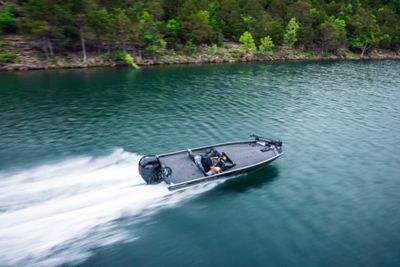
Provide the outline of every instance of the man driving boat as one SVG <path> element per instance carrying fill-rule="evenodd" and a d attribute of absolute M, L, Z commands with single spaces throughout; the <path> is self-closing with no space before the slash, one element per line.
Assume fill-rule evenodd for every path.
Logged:
<path fill-rule="evenodd" d="M 202 157 L 201 162 L 202 165 L 205 171 L 207 176 L 214 175 L 212 174 L 217 174 L 222 172 L 221 167 L 218 166 L 218 161 L 219 157 L 214 149 L 209 149 L 211 150 L 207 151 L 206 155 Z"/>

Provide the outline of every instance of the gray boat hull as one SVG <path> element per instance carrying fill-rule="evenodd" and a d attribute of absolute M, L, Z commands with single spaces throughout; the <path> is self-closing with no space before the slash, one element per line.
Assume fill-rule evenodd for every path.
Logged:
<path fill-rule="evenodd" d="M 208 176 L 197 166 L 189 155 L 188 151 L 184 150 L 166 154 L 156 155 L 162 167 L 170 170 L 167 177 L 162 178 L 168 185 L 168 190 L 174 190 L 184 188 L 198 184 L 223 179 L 232 178 L 238 175 L 264 167 L 282 155 L 282 142 L 273 141 L 268 139 L 264 140 L 257 138 L 254 140 L 250 140 L 219 144 L 191 149 L 194 154 L 204 154 L 207 149 L 214 148 L 220 152 L 224 152 L 235 164 L 235 166 L 221 173 Z"/>

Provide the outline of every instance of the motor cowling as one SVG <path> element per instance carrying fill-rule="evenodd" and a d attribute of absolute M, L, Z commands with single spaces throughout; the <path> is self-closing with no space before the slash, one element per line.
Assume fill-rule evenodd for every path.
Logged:
<path fill-rule="evenodd" d="M 147 184 L 155 184 L 159 183 L 163 180 L 162 169 L 161 163 L 157 157 L 157 156 L 152 155 L 148 155 L 141 158 L 139 162 L 139 172 L 142 177 Z"/>

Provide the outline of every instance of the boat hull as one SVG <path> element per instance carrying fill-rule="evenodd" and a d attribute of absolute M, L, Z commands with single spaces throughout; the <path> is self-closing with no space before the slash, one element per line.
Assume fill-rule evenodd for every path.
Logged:
<path fill-rule="evenodd" d="M 265 162 L 260 163 L 250 167 L 245 168 L 238 170 L 234 170 L 230 172 L 227 172 L 216 175 L 202 177 L 202 178 L 191 180 L 177 184 L 172 184 L 168 185 L 168 189 L 171 190 L 176 190 L 192 186 L 199 184 L 215 181 L 221 179 L 231 179 L 241 175 L 261 169 L 265 167 L 271 163 L 283 154 L 283 152 L 276 157 L 269 160 Z"/>
<path fill-rule="evenodd" d="M 283 155 L 281 142 L 276 143 L 272 143 L 261 140 L 248 140 L 219 144 L 191 149 L 194 154 L 203 155 L 207 149 L 214 148 L 220 152 L 226 154 L 235 164 L 233 167 L 221 173 L 208 176 L 194 163 L 187 150 L 178 151 L 176 152 L 158 155 L 157 156 L 162 166 L 171 170 L 168 176 L 163 179 L 168 185 L 168 190 L 175 190 L 184 188 L 198 184 L 209 182 L 221 179 L 233 178 L 241 174 L 256 170 L 264 167 Z"/>

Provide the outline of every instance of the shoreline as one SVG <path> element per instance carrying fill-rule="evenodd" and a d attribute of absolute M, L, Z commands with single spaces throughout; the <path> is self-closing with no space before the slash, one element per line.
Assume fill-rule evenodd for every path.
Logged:
<path fill-rule="evenodd" d="M 337 55 L 328 53 L 324 54 L 316 54 L 296 49 L 289 49 L 281 47 L 275 50 L 273 54 L 267 55 L 262 55 L 255 53 L 249 53 L 245 52 L 240 44 L 231 42 L 227 42 L 213 54 L 210 53 L 210 46 L 206 45 L 201 45 L 194 54 L 190 55 L 180 52 L 169 50 L 161 51 L 164 53 L 151 57 L 143 57 L 139 51 L 135 48 L 127 49 L 128 53 L 132 56 L 136 64 L 140 66 L 181 65 L 189 64 L 193 65 L 202 64 L 226 64 L 239 63 L 262 62 L 293 62 L 310 61 L 355 60 L 359 61 L 368 60 L 400 60 L 400 55 L 392 51 L 383 51 L 373 50 L 362 57 L 359 55 L 346 50 Z M 39 70 L 62 69 L 99 68 L 111 68 L 129 66 L 126 62 L 115 60 L 115 53 L 88 53 L 86 62 L 83 62 L 80 52 L 54 56 L 46 59 L 45 55 L 32 45 L 29 39 L 19 36 L 10 36 L 7 41 L 7 45 L 3 50 L 12 52 L 16 57 L 15 62 L 6 62 L 0 63 L 0 72 Z"/>
<path fill-rule="evenodd" d="M 372 55 L 373 56 L 368 55 L 363 57 L 352 57 L 348 58 L 344 57 L 340 57 L 332 54 L 328 56 L 296 57 L 290 57 L 292 56 L 266 58 L 257 56 L 249 58 L 241 58 L 230 60 L 198 60 L 191 58 L 181 61 L 169 61 L 171 62 L 160 61 L 150 58 L 140 62 L 136 61 L 136 64 L 141 67 L 161 66 L 184 65 L 195 65 L 218 64 L 256 63 L 268 63 L 299 62 L 311 62 L 334 61 L 373 61 L 396 60 L 400 60 L 400 55 L 390 54 L 379 54 L 378 56 Z M 57 57 L 57 62 L 54 63 L 46 61 L 42 61 L 38 64 L 33 65 L 20 63 L 13 63 L 0 65 L 0 72 L 16 72 L 40 70 L 50 70 L 73 69 L 105 68 L 131 67 L 128 63 L 111 61 L 102 61 L 94 57 L 88 59 L 86 63 L 74 61 L 69 61 L 62 57 Z"/>

